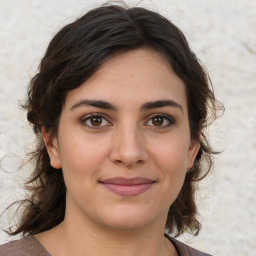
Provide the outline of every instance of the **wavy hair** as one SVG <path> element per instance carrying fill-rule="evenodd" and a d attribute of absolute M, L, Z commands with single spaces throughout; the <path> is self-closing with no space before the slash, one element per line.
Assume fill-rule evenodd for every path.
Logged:
<path fill-rule="evenodd" d="M 10 230 L 9 234 L 33 235 L 51 229 L 63 221 L 65 215 L 66 199 L 66 188 L 61 170 L 57 170 L 51 167 L 49 157 L 41 136 L 41 130 L 43 126 L 53 137 L 57 134 L 59 119 L 66 96 L 68 92 L 78 87 L 94 74 L 107 60 L 114 56 L 124 52 L 143 47 L 147 47 L 161 53 L 167 60 L 175 72 L 185 83 L 191 138 L 200 141 L 200 149 L 192 169 L 187 172 L 183 186 L 177 198 L 170 207 L 166 223 L 166 231 L 176 236 L 186 232 L 191 232 L 196 235 L 200 229 L 200 224 L 197 218 L 197 207 L 195 201 L 195 193 L 199 183 L 210 171 L 213 165 L 213 156 L 216 152 L 211 148 L 205 135 L 205 130 L 209 124 L 209 120 L 215 120 L 217 102 L 215 98 L 210 80 L 206 72 L 195 55 L 191 50 L 183 33 L 169 20 L 157 13 L 140 7 L 129 8 L 122 5 L 112 4 L 99 7 L 90 11 L 73 22 L 63 27 L 53 38 L 49 44 L 45 54 L 40 63 L 38 71 L 29 84 L 27 100 L 23 107 L 27 110 L 27 117 L 37 137 L 37 144 L 35 149 L 31 154 L 31 161 L 34 161 L 34 167 L 33 174 L 27 182 L 26 187 L 30 193 L 28 198 L 20 202 L 23 207 L 21 218 L 15 228 Z"/>

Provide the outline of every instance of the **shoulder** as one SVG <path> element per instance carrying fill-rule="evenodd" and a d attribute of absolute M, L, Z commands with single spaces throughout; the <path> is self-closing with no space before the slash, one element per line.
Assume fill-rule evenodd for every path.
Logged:
<path fill-rule="evenodd" d="M 34 236 L 27 236 L 18 240 L 12 241 L 8 243 L 1 245 L 0 246 L 0 256 L 30 256 L 34 255 L 41 256 L 50 256 L 44 248 Z"/>
<path fill-rule="evenodd" d="M 198 250 L 191 247 L 173 238 L 166 234 L 165 233 L 165 237 L 169 239 L 173 244 L 178 252 L 179 255 L 182 256 L 211 256 L 211 255 Z"/>

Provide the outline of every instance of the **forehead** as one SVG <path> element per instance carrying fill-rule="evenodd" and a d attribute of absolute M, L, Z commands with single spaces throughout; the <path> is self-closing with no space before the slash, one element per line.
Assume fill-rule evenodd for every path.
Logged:
<path fill-rule="evenodd" d="M 184 82 L 178 77 L 165 57 L 153 50 L 145 48 L 139 48 L 141 49 L 132 50 L 113 57 L 105 63 L 86 81 L 79 87 L 69 92 L 67 96 L 66 103 L 68 105 L 84 98 L 109 101 L 121 106 L 124 105 L 140 105 L 149 101 L 155 101 L 161 99 L 169 99 L 177 101 L 186 109 L 186 95 Z"/>

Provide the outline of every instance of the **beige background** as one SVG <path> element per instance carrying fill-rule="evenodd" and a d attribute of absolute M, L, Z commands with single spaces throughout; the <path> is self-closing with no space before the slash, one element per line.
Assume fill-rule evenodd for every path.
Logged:
<path fill-rule="evenodd" d="M 217 148 L 225 151 L 220 155 L 216 157 L 216 165 L 213 175 L 202 186 L 202 191 L 198 198 L 203 228 L 199 236 L 195 238 L 185 235 L 181 239 L 192 245 L 215 255 L 228 256 L 233 255 L 256 256 L 256 82 L 256 0 L 158 0 L 150 1 L 144 1 L 141 5 L 158 11 L 169 18 L 184 31 L 193 49 L 206 67 L 211 76 L 218 99 L 225 104 L 226 110 L 224 115 L 210 130 L 212 136 L 211 141 Z M 24 178 L 29 172 L 28 168 L 17 173 L 17 167 L 22 160 L 24 155 L 32 146 L 33 136 L 25 120 L 25 113 L 19 108 L 18 101 L 24 99 L 27 82 L 32 77 L 50 39 L 59 28 L 87 10 L 98 5 L 103 1 L 55 0 L 0 0 L 0 158 L 3 158 L 1 167 L 7 171 L 0 170 L 0 212 L 16 198 L 22 198 L 24 192 L 20 186 Z M 4 233 L 0 231 L 0 244 L 10 239 Z M 137 1 L 126 1 L 134 5 Z M 2 220 L 1 225 L 5 225 L 6 221 Z"/>

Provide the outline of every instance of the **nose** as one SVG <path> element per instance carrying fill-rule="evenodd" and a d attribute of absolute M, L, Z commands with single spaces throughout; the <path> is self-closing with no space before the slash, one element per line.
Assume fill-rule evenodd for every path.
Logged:
<path fill-rule="evenodd" d="M 110 160 L 116 164 L 120 164 L 123 165 L 127 168 L 132 168 L 138 165 L 145 163 L 148 158 L 148 154 L 146 149 L 144 140 L 142 135 L 139 131 L 138 129 L 129 127 L 131 128 L 119 129 L 117 130 L 113 136 L 111 152 L 110 153 Z"/>

